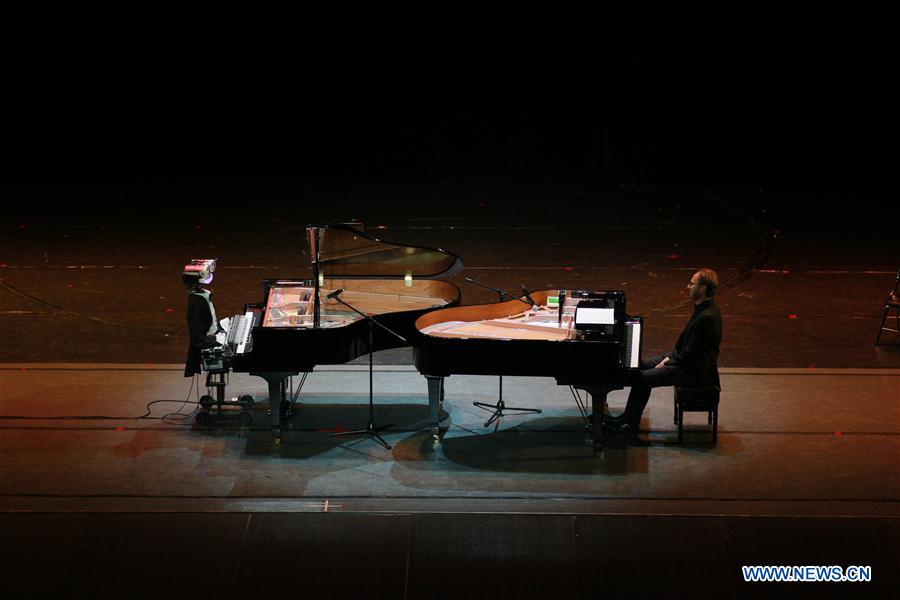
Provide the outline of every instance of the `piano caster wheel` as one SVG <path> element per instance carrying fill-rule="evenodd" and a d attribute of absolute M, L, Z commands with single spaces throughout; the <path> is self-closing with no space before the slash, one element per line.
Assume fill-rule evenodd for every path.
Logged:
<path fill-rule="evenodd" d="M 199 398 L 199 403 L 202 408 L 208 409 L 212 407 L 215 402 L 214 398 L 209 395 L 204 395 Z"/>
<path fill-rule="evenodd" d="M 253 421 L 252 414 L 248 412 L 241 412 L 238 417 L 238 421 L 240 425 L 245 427 L 251 425 Z"/>
<path fill-rule="evenodd" d="M 210 423 L 211 417 L 210 412 L 201 411 L 195 416 L 196 423 L 202 425 L 206 425 Z"/>
<path fill-rule="evenodd" d="M 252 408 L 254 404 L 254 398 L 250 395 L 242 395 L 239 399 L 239 403 L 244 409 L 248 410 Z"/>

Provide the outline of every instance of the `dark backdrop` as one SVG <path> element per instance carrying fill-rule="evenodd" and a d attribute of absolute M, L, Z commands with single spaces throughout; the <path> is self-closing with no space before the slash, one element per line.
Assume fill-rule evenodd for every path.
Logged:
<path fill-rule="evenodd" d="M 326 19 L 311 15 L 247 15 L 234 8 L 213 14 L 151 18 L 144 15 L 106 15 L 103 25 L 41 17 L 27 21 L 28 34 L 6 42 L 4 77 L 8 99 L 3 140 L 5 188 L 49 181 L 190 178 L 450 177 L 480 175 L 518 178 L 587 177 L 619 184 L 707 186 L 791 190 L 798 214 L 823 202 L 816 194 L 853 195 L 857 206 L 873 206 L 890 184 L 883 144 L 890 135 L 884 113 L 892 65 L 881 29 L 885 19 L 852 11 L 769 13 L 574 14 L 486 19 L 484 15 L 347 15 Z"/>

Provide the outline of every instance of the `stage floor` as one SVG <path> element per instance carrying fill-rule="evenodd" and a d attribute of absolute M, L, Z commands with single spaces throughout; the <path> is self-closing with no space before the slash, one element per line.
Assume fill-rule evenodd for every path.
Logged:
<path fill-rule="evenodd" d="M 712 446 L 705 414 L 687 415 L 685 443 L 677 444 L 670 391 L 654 392 L 638 439 L 612 435 L 600 456 L 591 451 L 581 414 L 568 389 L 541 378 L 504 377 L 504 399 L 511 405 L 542 409 L 542 413 L 503 417 L 497 427 L 483 427 L 488 414 L 471 403 L 496 401 L 496 377 L 453 376 L 447 380 L 442 442 L 435 444 L 429 432 L 425 381 L 411 366 L 379 365 L 374 377 L 377 424 L 392 425 L 381 433 L 392 446 L 388 451 L 369 437 L 337 438 L 332 433 L 366 427 L 368 370 L 360 365 L 325 367 L 309 375 L 279 447 L 272 446 L 265 408 L 265 383 L 251 376 L 233 375 L 228 396 L 249 393 L 261 401 L 248 428 L 229 418 L 205 427 L 195 423 L 180 365 L 46 364 L 3 364 L 3 428 L 0 443 L 0 520 L 6 533 L 7 578 L 15 590 L 49 581 L 52 589 L 66 590 L 70 576 L 94 587 L 126 579 L 108 572 L 134 572 L 134 560 L 160 570 L 181 554 L 214 556 L 220 543 L 242 567 L 215 566 L 208 572 L 234 582 L 242 592 L 279 589 L 280 583 L 251 575 L 252 571 L 292 570 L 303 575 L 308 590 L 337 597 L 354 595 L 348 585 L 377 576 L 379 593 L 443 597 L 536 597 L 557 589 L 586 594 L 600 577 L 611 596 L 647 591 L 682 572 L 681 586 L 703 586 L 700 597 L 767 594 L 778 587 L 741 582 L 740 566 L 762 564 L 869 565 L 878 576 L 862 596 L 880 597 L 894 586 L 900 527 L 897 508 L 900 370 L 723 368 L 718 443 Z M 49 577 L 31 561 L 55 555 L 65 574 Z M 177 575 L 185 589 L 235 591 L 223 582 L 200 584 Z M 624 405 L 625 390 L 610 394 L 613 413 Z M 360 571 L 339 576 L 345 561 L 360 563 Z M 467 574 L 447 582 L 444 569 L 455 569 Z M 508 572 L 505 582 L 491 579 L 496 568 Z M 260 558 L 277 547 L 284 556 Z M 702 559 L 704 573 L 691 568 Z"/>
<path fill-rule="evenodd" d="M 0 487 L 4 501 L 72 498 L 74 507 L 87 499 L 184 499 L 248 501 L 332 501 L 349 511 L 360 500 L 398 498 L 423 501 L 457 501 L 518 500 L 553 501 L 562 512 L 604 512 L 625 500 L 645 502 L 666 499 L 692 515 L 697 505 L 718 515 L 753 501 L 756 514 L 768 514 L 767 503 L 793 507 L 789 514 L 824 514 L 863 516 L 893 508 L 897 490 L 900 370 L 723 369 L 718 443 L 712 446 L 705 413 L 687 413 L 685 442 L 678 445 L 671 389 L 656 390 L 643 420 L 641 441 L 611 435 L 604 453 L 594 456 L 582 416 L 570 391 L 549 378 L 504 377 L 504 399 L 507 405 L 541 409 L 542 413 L 503 416 L 498 426 L 484 427 L 489 414 L 472 402 L 496 403 L 497 377 L 453 376 L 447 379 L 442 441 L 435 445 L 429 431 L 425 379 L 412 367 L 380 365 L 374 377 L 375 425 L 390 425 L 381 434 L 393 448 L 387 449 L 368 436 L 336 437 L 335 432 L 365 429 L 368 418 L 368 368 L 354 365 L 325 367 L 310 374 L 298 397 L 296 411 L 284 426 L 281 446 L 273 446 L 268 423 L 265 381 L 244 374 L 232 374 L 228 396 L 251 394 L 257 399 L 253 424 L 242 428 L 231 410 L 209 426 L 195 423 L 188 379 L 180 378 L 178 365 L 124 367 L 120 365 L 19 364 L 3 366 L 3 480 Z M 624 405 L 627 389 L 610 394 L 610 411 L 617 414 Z"/>
<path fill-rule="evenodd" d="M 494 499 L 496 511 L 512 500 L 527 500 L 568 513 L 621 512 L 624 501 L 655 506 L 661 498 L 671 503 L 671 514 L 743 514 L 752 502 L 755 514 L 864 516 L 889 513 L 896 509 L 900 370 L 723 369 L 718 444 L 712 445 L 705 413 L 687 413 L 685 441 L 678 445 L 671 389 L 656 390 L 645 413 L 640 441 L 612 435 L 599 457 L 592 451 L 584 420 L 569 389 L 548 378 L 504 377 L 506 405 L 541 409 L 542 413 L 503 416 L 498 425 L 484 426 L 489 414 L 472 402 L 496 403 L 497 377 L 453 376 L 447 379 L 440 444 L 429 435 L 426 382 L 412 367 L 381 365 L 374 375 L 375 420 L 391 450 L 367 436 L 335 437 L 334 432 L 365 429 L 368 418 L 368 369 L 355 365 L 325 367 L 310 374 L 298 397 L 295 413 L 284 426 L 281 445 L 273 446 L 268 423 L 265 381 L 249 375 L 232 374 L 227 396 L 252 395 L 257 399 L 251 426 L 242 427 L 231 410 L 209 425 L 195 424 L 189 379 L 179 377 L 179 365 L 144 366 L 55 364 L 3 365 L 4 394 L 0 497 L 5 501 L 57 508 L 70 498 L 70 509 L 115 498 L 128 502 L 196 499 L 195 510 L 212 500 L 219 509 L 259 500 L 284 508 L 295 502 L 332 502 L 335 510 L 372 510 L 374 500 L 403 499 L 405 511 L 431 511 L 431 505 L 464 507 L 469 499 L 481 510 Z M 624 407 L 627 389 L 610 394 L 610 412 L 617 413 Z"/>

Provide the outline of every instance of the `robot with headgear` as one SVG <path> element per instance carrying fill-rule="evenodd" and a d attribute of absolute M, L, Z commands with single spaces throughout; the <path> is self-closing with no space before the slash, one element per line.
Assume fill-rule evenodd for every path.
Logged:
<path fill-rule="evenodd" d="M 216 266 L 216 259 L 193 259 L 184 267 L 182 278 L 188 296 L 187 315 L 187 322 L 190 340 L 184 375 L 188 377 L 201 373 L 202 353 L 203 348 L 213 348 L 216 344 L 216 334 L 219 330 L 219 326 L 212 300 L 212 293 L 201 286 L 212 283 Z"/>
<path fill-rule="evenodd" d="M 202 424 L 211 422 L 213 406 L 218 409 L 217 414 L 222 414 L 222 409 L 227 406 L 239 408 L 238 419 L 243 426 L 252 423 L 252 416 L 250 412 L 254 402 L 252 396 L 246 395 L 230 401 L 225 399 L 225 390 L 230 364 L 231 351 L 228 345 L 220 342 L 216 336 L 225 330 L 220 327 L 212 301 L 212 293 L 202 286 L 213 282 L 217 259 L 193 259 L 184 268 L 182 276 L 188 297 L 187 321 L 190 339 L 184 375 L 190 377 L 205 371 L 207 388 L 216 388 L 216 397 L 207 394 L 200 398 L 200 410 L 197 415 L 197 422 Z"/>

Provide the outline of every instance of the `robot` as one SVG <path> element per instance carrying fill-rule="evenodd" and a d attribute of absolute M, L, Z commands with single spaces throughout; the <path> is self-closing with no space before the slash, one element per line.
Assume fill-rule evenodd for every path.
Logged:
<path fill-rule="evenodd" d="M 231 362 L 232 352 L 226 332 L 217 320 L 211 292 L 203 287 L 213 281 L 217 259 L 193 259 L 184 267 L 182 278 L 188 298 L 187 321 L 190 340 L 184 375 L 190 377 L 205 372 L 207 389 L 215 389 L 215 397 L 206 393 L 199 399 L 200 407 L 195 419 L 198 424 L 210 424 L 215 420 L 231 418 L 237 408 L 237 421 L 243 426 L 251 424 L 254 398 L 247 394 L 235 399 L 226 399 L 225 394 Z"/>

